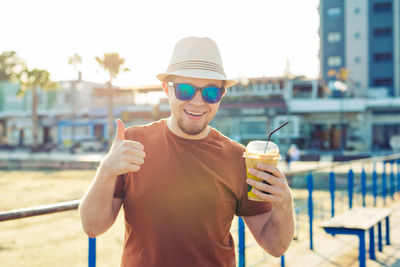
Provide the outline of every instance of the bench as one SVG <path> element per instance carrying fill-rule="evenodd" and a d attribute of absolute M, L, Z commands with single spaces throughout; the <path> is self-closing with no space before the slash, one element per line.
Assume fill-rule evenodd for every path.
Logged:
<path fill-rule="evenodd" d="M 323 222 L 320 226 L 329 234 L 333 236 L 337 234 L 356 235 L 359 237 L 359 259 L 360 267 L 365 267 L 366 265 L 365 231 L 369 231 L 369 255 L 371 260 L 376 260 L 375 253 L 375 238 L 374 227 L 378 225 L 378 247 L 379 251 L 382 251 L 382 222 L 385 221 L 386 231 L 386 244 L 390 246 L 390 228 L 389 219 L 391 212 L 391 210 L 387 208 L 367 208 L 354 208 L 346 212 L 331 218 Z"/>

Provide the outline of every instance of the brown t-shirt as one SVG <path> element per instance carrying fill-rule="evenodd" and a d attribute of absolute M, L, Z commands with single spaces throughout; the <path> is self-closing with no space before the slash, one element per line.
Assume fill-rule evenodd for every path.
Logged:
<path fill-rule="evenodd" d="M 139 172 L 131 173 L 118 177 L 114 197 L 123 199 L 125 218 L 125 240 L 121 266 L 127 267 L 138 266 L 205 266 L 209 267 L 216 266 L 235 266 L 235 248 L 230 231 L 231 223 L 235 214 L 239 216 L 250 216 L 270 211 L 272 206 L 268 203 L 249 201 L 247 197 L 246 171 L 243 156 L 244 146 L 227 138 L 213 128 L 205 139 L 197 140 L 189 140 L 177 136 L 168 129 L 165 119 L 149 125 L 127 128 L 125 135 L 126 139 L 137 141 L 143 143 L 146 156 L 145 161 Z"/>

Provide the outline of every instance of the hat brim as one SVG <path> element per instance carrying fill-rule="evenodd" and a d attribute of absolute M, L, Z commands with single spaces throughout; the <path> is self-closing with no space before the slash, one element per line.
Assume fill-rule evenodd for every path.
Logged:
<path fill-rule="evenodd" d="M 232 86 L 238 83 L 237 81 L 231 80 L 226 79 L 224 76 L 220 75 L 219 74 L 212 71 L 203 70 L 199 70 L 195 69 L 197 70 L 184 70 L 178 71 L 171 73 L 163 73 L 159 74 L 156 76 L 161 82 L 165 82 L 165 80 L 169 77 L 180 77 L 195 78 L 200 79 L 219 80 L 224 81 L 224 87 L 227 88 Z"/>

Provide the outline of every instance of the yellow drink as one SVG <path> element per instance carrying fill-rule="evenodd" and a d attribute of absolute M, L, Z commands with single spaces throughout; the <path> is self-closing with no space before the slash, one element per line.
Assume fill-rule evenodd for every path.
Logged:
<path fill-rule="evenodd" d="M 266 147 L 268 141 L 251 141 L 247 146 L 243 156 L 245 160 L 247 172 L 247 178 L 266 183 L 266 182 L 249 173 L 248 170 L 251 168 L 257 169 L 257 164 L 263 163 L 277 167 L 278 161 L 280 158 L 279 149 L 276 144 L 270 141 L 268 143 L 268 147 Z M 255 195 L 252 191 L 252 186 L 248 185 L 248 199 L 255 201 L 263 201 Z"/>

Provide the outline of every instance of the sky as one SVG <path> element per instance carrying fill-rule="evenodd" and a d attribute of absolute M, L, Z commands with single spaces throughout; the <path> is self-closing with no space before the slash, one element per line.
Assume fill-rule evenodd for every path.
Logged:
<path fill-rule="evenodd" d="M 210 37 L 218 44 L 225 71 L 229 79 L 282 76 L 288 60 L 291 72 L 295 75 L 304 75 L 309 78 L 317 78 L 319 73 L 319 31 L 318 0 L 200 0 L 132 0 L 128 1 L 116 0 L 51 0 L 2 0 L 0 47 L 0 53 L 11 50 L 16 51 L 19 56 L 27 62 L 28 66 L 48 70 L 53 80 L 74 80 L 77 76 L 75 68 L 67 63 L 72 54 L 78 53 L 83 59 L 80 68 L 84 80 L 103 83 L 107 81 L 107 75 L 100 68 L 94 58 L 103 57 L 104 53 L 117 52 L 125 61 L 125 65 L 130 71 L 119 75 L 114 84 L 120 86 L 136 86 L 158 84 L 155 75 L 166 71 L 175 44 L 181 39 L 188 36 Z"/>

